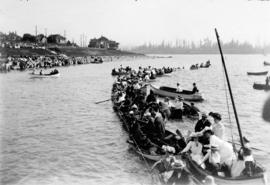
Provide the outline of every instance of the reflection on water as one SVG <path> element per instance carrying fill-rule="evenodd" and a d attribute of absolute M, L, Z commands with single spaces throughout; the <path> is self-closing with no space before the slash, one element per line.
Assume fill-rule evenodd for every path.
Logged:
<path fill-rule="evenodd" d="M 222 113 L 223 121 L 229 130 L 230 124 L 228 115 L 223 73 L 219 55 L 204 56 L 200 55 L 177 55 L 172 58 L 142 59 L 125 61 L 107 62 L 100 65 L 84 65 L 59 68 L 62 77 L 53 79 L 33 79 L 29 78 L 28 72 L 13 72 L 6 74 L 0 74 L 1 86 L 0 102 L 1 124 L 1 172 L 2 184 L 145 184 L 151 183 L 151 178 L 147 170 L 147 166 L 143 160 L 128 148 L 126 141 L 127 135 L 121 127 L 120 121 L 113 111 L 111 101 L 100 104 L 93 103 L 110 98 L 112 84 L 114 80 L 110 73 L 113 67 L 129 65 L 133 67 L 153 65 L 158 67 L 169 66 L 175 67 L 185 66 L 186 70 L 177 71 L 170 75 L 156 80 L 155 85 L 162 85 L 175 86 L 178 81 L 184 88 L 191 89 L 192 83 L 196 82 L 200 90 L 204 94 L 206 101 L 196 105 L 201 109 L 207 111 L 217 111 Z M 263 91 L 254 90 L 252 86 L 254 81 L 264 81 L 264 77 L 247 76 L 246 71 L 262 71 L 269 68 L 263 66 L 262 61 L 267 60 L 265 56 L 255 55 L 228 55 L 226 60 L 243 133 L 252 141 L 252 145 L 267 152 L 254 151 L 261 161 L 270 169 L 270 161 L 268 157 L 270 137 L 267 132 L 270 128 L 270 124 L 263 121 L 261 117 L 262 106 L 268 94 Z M 192 71 L 188 70 L 189 66 L 194 63 L 204 62 L 210 58 L 212 64 L 211 68 Z M 173 122 L 168 124 L 168 128 L 172 130 L 178 127 L 190 128 L 194 123 Z M 234 117 L 231 117 L 234 133 L 236 133 Z"/>

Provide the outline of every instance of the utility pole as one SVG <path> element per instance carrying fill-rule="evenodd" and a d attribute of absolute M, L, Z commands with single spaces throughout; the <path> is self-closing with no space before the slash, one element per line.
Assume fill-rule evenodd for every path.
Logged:
<path fill-rule="evenodd" d="M 37 38 L 37 24 L 35 27 L 35 35 Z"/>
<path fill-rule="evenodd" d="M 35 42 L 37 46 L 37 24 L 35 27 Z"/>

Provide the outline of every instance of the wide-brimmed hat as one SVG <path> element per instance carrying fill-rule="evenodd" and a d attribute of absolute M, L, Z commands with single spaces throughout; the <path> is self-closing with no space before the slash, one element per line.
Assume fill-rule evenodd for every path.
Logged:
<path fill-rule="evenodd" d="M 134 114 L 134 111 L 130 111 L 129 114 L 132 115 Z"/>
<path fill-rule="evenodd" d="M 220 148 L 216 145 L 211 145 L 211 148 L 210 149 L 214 151 L 218 151 L 219 149 Z"/>
<path fill-rule="evenodd" d="M 138 109 L 138 106 L 135 104 L 131 106 L 131 109 Z"/>
<path fill-rule="evenodd" d="M 211 112 L 208 114 L 214 118 L 214 119 L 221 120 L 222 118 L 220 114 L 219 113 L 215 113 Z"/>
<path fill-rule="evenodd" d="M 203 134 L 209 133 L 209 131 L 212 135 L 213 133 L 212 128 L 210 127 L 205 127 L 203 130 Z"/>
<path fill-rule="evenodd" d="M 242 138 L 244 143 L 249 143 L 250 142 L 245 136 Z"/>
<path fill-rule="evenodd" d="M 198 138 L 200 135 L 200 133 L 192 132 L 189 136 L 189 138 L 192 138 L 190 139 L 194 138 Z"/>
<path fill-rule="evenodd" d="M 177 98 L 178 100 L 182 100 L 184 99 L 180 96 L 178 96 Z"/>
<path fill-rule="evenodd" d="M 152 115 L 150 114 L 152 113 L 148 112 L 143 115 L 146 117 L 150 117 Z"/>
<path fill-rule="evenodd" d="M 206 118 L 207 116 L 208 115 L 204 112 L 201 112 L 201 116 Z"/>

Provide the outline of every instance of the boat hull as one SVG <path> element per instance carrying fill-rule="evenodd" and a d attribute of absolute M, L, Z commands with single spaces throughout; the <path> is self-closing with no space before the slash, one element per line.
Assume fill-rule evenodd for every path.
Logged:
<path fill-rule="evenodd" d="M 261 90 L 268 90 L 266 91 L 270 90 L 270 85 L 262 84 L 254 83 L 253 86 L 254 89 Z"/>
<path fill-rule="evenodd" d="M 53 78 L 61 76 L 60 75 L 60 73 L 52 75 L 43 75 L 35 74 L 31 74 L 31 78 Z"/>
<path fill-rule="evenodd" d="M 220 185 L 266 185 L 267 183 L 266 174 L 264 173 L 254 177 L 250 177 L 232 178 L 219 177 L 211 175 L 209 172 L 200 167 L 193 161 L 192 161 L 190 157 L 189 156 L 186 160 L 187 166 L 190 171 L 197 179 L 201 181 L 205 179 L 206 176 L 211 176 L 214 178 L 215 184 Z"/>
<path fill-rule="evenodd" d="M 264 65 L 270 65 L 270 63 L 265 61 L 264 60 Z"/>
<path fill-rule="evenodd" d="M 265 72 L 247 72 L 247 75 L 267 75 L 268 71 L 263 71 Z"/>
<path fill-rule="evenodd" d="M 204 100 L 202 94 L 200 93 L 190 94 L 186 94 L 175 92 L 173 92 L 162 90 L 153 86 L 150 83 L 150 88 L 154 93 L 155 94 L 159 95 L 159 96 L 175 98 L 179 96 L 181 96 L 184 100 L 189 101 L 202 101 Z"/>

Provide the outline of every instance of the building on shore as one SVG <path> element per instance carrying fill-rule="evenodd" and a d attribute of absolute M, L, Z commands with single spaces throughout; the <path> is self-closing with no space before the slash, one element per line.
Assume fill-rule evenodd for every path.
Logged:
<path fill-rule="evenodd" d="M 115 41 L 111 40 L 110 40 L 107 38 L 103 36 L 101 36 L 101 37 L 97 39 L 95 38 L 91 39 L 89 43 L 88 47 L 93 48 L 111 49 L 116 50 L 118 49 L 119 43 Z"/>

